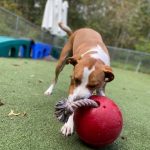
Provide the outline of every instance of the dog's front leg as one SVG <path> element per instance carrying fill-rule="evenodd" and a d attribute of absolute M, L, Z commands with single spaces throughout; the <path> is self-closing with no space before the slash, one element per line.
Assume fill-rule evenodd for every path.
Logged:
<path fill-rule="evenodd" d="M 58 77 L 63 68 L 64 68 L 65 64 L 64 65 L 65 61 L 65 57 L 64 60 L 59 60 L 55 70 L 55 77 L 48 89 L 46 90 L 44 94 L 47 95 L 51 95 L 56 84 L 58 79 Z"/>
<path fill-rule="evenodd" d="M 68 119 L 68 120 L 63 126 L 61 129 L 61 133 L 65 136 L 69 136 L 70 135 L 74 132 L 74 122 L 73 118 L 74 116 L 74 112 Z"/>
<path fill-rule="evenodd" d="M 46 90 L 44 94 L 47 95 L 51 95 L 56 84 L 58 79 L 58 77 L 60 73 L 63 69 L 66 63 L 66 60 L 70 55 L 72 49 L 72 45 L 70 40 L 65 44 L 64 48 L 63 48 L 59 59 L 55 70 L 55 77 L 48 89 Z"/>

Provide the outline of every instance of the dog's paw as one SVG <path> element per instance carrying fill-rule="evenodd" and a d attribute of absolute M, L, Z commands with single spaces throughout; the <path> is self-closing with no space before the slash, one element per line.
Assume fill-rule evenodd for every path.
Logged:
<path fill-rule="evenodd" d="M 48 96 L 52 94 L 52 93 L 53 92 L 48 90 L 44 92 L 44 95 Z"/>
<path fill-rule="evenodd" d="M 44 95 L 48 96 L 51 95 L 54 87 L 54 84 L 52 84 L 44 93 Z"/>
<path fill-rule="evenodd" d="M 65 123 L 61 129 L 61 133 L 65 136 L 68 136 L 73 134 L 74 130 L 74 129 L 73 125 L 66 123 Z"/>

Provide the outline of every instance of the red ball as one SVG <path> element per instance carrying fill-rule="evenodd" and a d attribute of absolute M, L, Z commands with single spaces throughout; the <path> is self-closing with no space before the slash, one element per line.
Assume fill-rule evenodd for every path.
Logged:
<path fill-rule="evenodd" d="M 123 120 L 121 112 L 118 107 L 113 101 L 108 98 L 103 96 L 98 96 L 94 95 L 89 98 L 95 101 L 99 104 L 99 107 L 95 108 L 88 107 L 84 107 L 77 109 L 74 116 L 75 128 L 77 133 L 82 140 L 89 145 L 96 147 L 102 147 L 112 143 L 115 141 L 121 132 L 123 124 Z"/>

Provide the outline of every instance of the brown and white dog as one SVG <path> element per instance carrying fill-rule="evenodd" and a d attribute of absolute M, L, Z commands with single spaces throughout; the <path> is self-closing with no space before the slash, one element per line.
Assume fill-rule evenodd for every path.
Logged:
<path fill-rule="evenodd" d="M 99 33 L 89 28 L 83 28 L 76 31 L 72 33 L 71 29 L 67 26 L 65 26 L 61 23 L 58 25 L 65 31 L 66 31 L 69 36 L 69 38 L 67 42 L 63 48 L 55 71 L 55 78 L 50 86 L 45 93 L 45 95 L 51 95 L 54 87 L 57 81 L 59 74 L 62 70 L 64 68 L 65 64 L 72 64 L 74 67 L 71 77 L 71 81 L 70 83 L 68 101 L 72 101 L 83 98 L 87 98 L 91 96 L 95 90 L 97 95 L 105 95 L 105 87 L 106 83 L 111 81 L 114 79 L 114 75 L 110 66 L 110 59 L 107 48 L 106 47 Z M 73 117 L 73 113 L 69 118 L 68 120 L 61 129 L 62 134 L 66 136 L 67 136 L 73 133 L 74 126 Z"/>

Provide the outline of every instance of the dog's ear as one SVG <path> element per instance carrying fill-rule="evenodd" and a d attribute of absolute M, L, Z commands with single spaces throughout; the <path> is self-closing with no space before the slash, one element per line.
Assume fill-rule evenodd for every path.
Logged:
<path fill-rule="evenodd" d="M 104 67 L 105 78 L 105 82 L 109 82 L 113 80 L 114 79 L 114 75 L 111 67 L 106 65 Z"/>
<path fill-rule="evenodd" d="M 70 57 L 66 59 L 66 64 L 72 64 L 74 66 L 78 63 L 76 58 L 72 57 Z"/>

